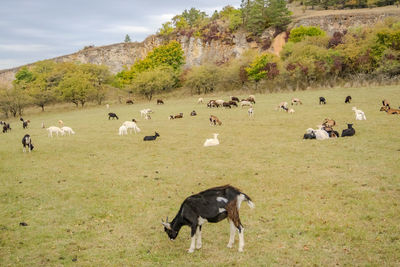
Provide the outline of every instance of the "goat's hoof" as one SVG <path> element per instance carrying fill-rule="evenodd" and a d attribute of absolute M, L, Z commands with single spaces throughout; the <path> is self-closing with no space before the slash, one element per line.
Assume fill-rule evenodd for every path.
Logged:
<path fill-rule="evenodd" d="M 188 249 L 188 253 L 193 253 L 194 251 L 194 249 Z"/>
<path fill-rule="evenodd" d="M 228 243 L 227 248 L 232 248 L 233 244 L 229 244 Z"/>
<path fill-rule="evenodd" d="M 243 248 L 240 248 L 239 247 L 238 252 L 243 252 Z"/>
<path fill-rule="evenodd" d="M 201 249 L 202 248 L 202 244 L 198 245 L 196 245 L 196 249 Z"/>

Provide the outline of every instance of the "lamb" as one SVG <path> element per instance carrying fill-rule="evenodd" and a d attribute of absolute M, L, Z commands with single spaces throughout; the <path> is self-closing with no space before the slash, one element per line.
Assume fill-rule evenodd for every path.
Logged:
<path fill-rule="evenodd" d="M 157 105 L 161 104 L 165 104 L 164 103 L 162 99 L 157 99 Z"/>
<path fill-rule="evenodd" d="M 143 140 L 146 141 L 151 141 L 156 140 L 157 137 L 161 137 L 160 136 L 156 131 L 154 136 L 145 136 Z"/>
<path fill-rule="evenodd" d="M 217 137 L 218 137 L 219 134 L 215 133 L 213 135 L 214 137 L 210 139 L 206 139 L 206 140 L 203 145 L 204 147 L 213 146 L 219 145 L 219 141 Z"/>
<path fill-rule="evenodd" d="M 195 110 L 193 110 L 190 114 L 190 116 L 196 116 L 197 114 Z"/>
<path fill-rule="evenodd" d="M 174 119 L 183 118 L 183 113 L 178 113 L 180 114 L 176 115 L 173 117 Z"/>
<path fill-rule="evenodd" d="M 108 119 L 110 120 L 110 118 L 114 118 L 112 119 L 116 118 L 118 120 L 119 119 L 117 115 L 114 113 L 110 113 L 112 112 L 108 113 L 108 117 L 109 115 Z"/>
<path fill-rule="evenodd" d="M 323 97 L 319 97 L 319 104 L 321 105 L 322 104 L 326 104 L 326 99 Z"/>
<path fill-rule="evenodd" d="M 355 130 L 352 126 L 354 125 L 352 124 L 346 124 L 348 125 L 348 129 L 344 129 L 342 132 L 342 136 L 341 134 L 342 137 L 351 136 L 355 135 Z"/>
<path fill-rule="evenodd" d="M 345 102 L 346 103 L 350 103 L 352 99 L 352 97 L 350 95 L 346 97 Z"/>
<path fill-rule="evenodd" d="M 119 130 L 119 134 L 120 136 L 125 135 L 127 135 L 127 127 L 125 125 L 121 125 L 123 126 L 120 126 Z"/>
<path fill-rule="evenodd" d="M 253 107 L 252 103 L 248 101 L 244 100 L 243 99 L 240 103 L 241 107 L 243 108 L 245 106 Z"/>
<path fill-rule="evenodd" d="M 12 130 L 11 129 L 11 128 L 9 123 L 3 122 L 3 133 L 5 133 Z"/>
<path fill-rule="evenodd" d="M 48 136 L 51 137 L 53 136 L 53 133 L 56 133 L 58 137 L 59 133 L 62 135 L 64 135 L 63 129 L 62 131 L 59 127 L 53 126 L 51 126 L 45 130 L 49 131 L 48 132 Z"/>
<path fill-rule="evenodd" d="M 292 98 L 291 103 L 291 105 L 297 104 L 295 105 L 299 104 L 302 104 L 302 101 L 300 99 L 296 98 Z"/>
<path fill-rule="evenodd" d="M 217 107 L 220 105 L 216 103 L 216 100 L 210 100 L 207 104 L 207 106 L 208 108 Z"/>
<path fill-rule="evenodd" d="M 282 109 L 286 111 L 288 111 L 288 107 L 287 109 L 288 103 L 286 102 L 282 102 L 278 104 L 275 110 L 277 110 L 281 111 Z"/>
<path fill-rule="evenodd" d="M 361 110 L 359 110 L 355 107 L 352 108 L 352 109 L 355 113 L 356 117 L 356 120 L 366 120 L 366 117 L 363 111 Z"/>
<path fill-rule="evenodd" d="M 253 108 L 249 108 L 248 110 L 248 114 L 249 118 L 255 117 L 254 116 L 254 109 Z"/>
<path fill-rule="evenodd" d="M 255 99 L 253 97 L 249 97 L 245 99 L 240 100 L 243 101 L 247 101 L 253 104 L 255 104 Z"/>
<path fill-rule="evenodd" d="M 132 133 L 132 129 L 133 129 L 135 133 L 136 135 L 136 133 L 141 131 L 139 127 L 137 125 L 135 120 L 134 119 L 131 121 L 126 121 L 123 123 L 123 127 L 124 126 L 128 129 L 130 129 L 130 133 Z"/>
<path fill-rule="evenodd" d="M 210 119 L 210 125 L 212 125 L 216 126 L 216 124 L 221 125 L 222 125 L 222 122 L 218 119 L 219 118 L 213 115 L 210 115 L 209 121 Z"/>
<path fill-rule="evenodd" d="M 166 233 L 171 240 L 175 240 L 182 226 L 186 225 L 191 227 L 191 244 L 188 252 L 193 253 L 195 249 L 200 249 L 202 246 L 201 233 L 202 225 L 206 222 L 216 223 L 228 218 L 230 225 L 230 237 L 227 247 L 231 249 L 234 243 L 236 230 L 238 231 L 239 237 L 239 242 L 238 251 L 242 253 L 244 246 L 244 229 L 239 217 L 239 210 L 242 202 L 246 201 L 250 208 L 254 208 L 254 204 L 251 200 L 249 196 L 232 186 L 228 185 L 224 185 L 206 190 L 186 198 L 181 205 L 177 214 L 171 222 L 168 222 L 168 216 L 165 223 L 162 219 L 162 224 Z"/>
<path fill-rule="evenodd" d="M 28 127 L 29 122 L 30 124 L 30 120 L 25 121 L 21 116 L 20 121 L 22 121 L 23 125 L 22 123 L 23 129 L 29 128 Z"/>
<path fill-rule="evenodd" d="M 72 129 L 72 128 L 65 126 L 60 129 L 65 133 L 68 133 L 68 135 L 75 134 L 75 133 Z"/>
<path fill-rule="evenodd" d="M 34 147 L 32 143 L 32 141 L 29 134 L 26 134 L 22 139 L 23 150 L 24 154 L 26 151 L 26 147 L 27 147 L 29 152 L 31 152 L 32 151 Z"/>

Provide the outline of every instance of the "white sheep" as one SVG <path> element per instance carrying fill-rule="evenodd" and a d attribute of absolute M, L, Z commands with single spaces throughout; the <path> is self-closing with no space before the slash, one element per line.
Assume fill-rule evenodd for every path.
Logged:
<path fill-rule="evenodd" d="M 240 102 L 241 107 L 243 108 L 243 106 L 248 106 L 253 107 L 252 103 L 246 100 L 244 100 Z"/>
<path fill-rule="evenodd" d="M 141 131 L 140 129 L 135 122 L 131 121 L 126 121 L 123 123 L 123 127 L 124 126 L 128 129 L 130 129 L 130 133 L 132 133 L 132 129 L 133 129 L 135 133 L 136 135 L 136 133 Z"/>
<path fill-rule="evenodd" d="M 206 147 L 210 146 L 214 146 L 219 145 L 219 141 L 217 137 L 219 134 L 217 133 L 215 133 L 213 134 L 214 138 L 209 139 L 205 139 L 207 140 L 205 141 L 203 146 Z"/>
<path fill-rule="evenodd" d="M 74 134 L 76 133 L 72 130 L 72 128 L 65 126 L 60 129 L 63 131 L 63 136 L 64 134 L 64 133 L 68 133 L 69 135 Z"/>
<path fill-rule="evenodd" d="M 51 137 L 52 137 L 52 134 L 55 133 L 56 133 L 58 137 L 59 132 L 61 135 L 65 135 L 64 134 L 63 130 L 58 127 L 54 126 L 51 126 L 45 130 L 49 131 L 48 132 L 48 136 Z"/>
<path fill-rule="evenodd" d="M 123 125 L 119 128 L 119 134 L 120 136 L 125 135 L 127 135 L 127 127 Z"/>
<path fill-rule="evenodd" d="M 359 110 L 355 107 L 352 108 L 352 109 L 355 113 L 356 117 L 356 120 L 366 120 L 366 117 L 363 111 L 361 110 Z"/>

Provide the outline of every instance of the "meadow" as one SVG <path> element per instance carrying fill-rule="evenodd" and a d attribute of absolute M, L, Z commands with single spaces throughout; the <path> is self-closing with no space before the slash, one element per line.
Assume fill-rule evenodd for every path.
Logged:
<path fill-rule="evenodd" d="M 28 130 L 23 130 L 21 121 L 11 120 L 12 132 L 0 135 L 0 266 L 70 265 L 91 266 L 152 266 L 156 265 L 195 266 L 313 266 L 349 265 L 354 266 L 400 266 L 400 116 L 378 111 L 384 97 L 397 108 L 400 104 L 400 87 L 392 87 L 344 88 L 265 94 L 256 94 L 255 119 L 248 119 L 246 108 L 220 109 L 207 109 L 206 104 L 198 105 L 196 96 L 163 100 L 165 105 L 156 105 L 155 100 L 131 105 L 112 105 L 109 111 L 103 106 L 64 110 L 55 108 L 45 112 L 25 115 L 31 122 Z M 226 221 L 216 224 L 206 223 L 203 227 L 203 247 L 192 254 L 187 253 L 190 243 L 190 229 L 184 226 L 175 241 L 170 241 L 161 226 L 161 219 L 169 216 L 170 220 L 176 215 L 183 200 L 190 195 L 212 187 L 226 184 L 234 185 L 250 196 L 256 206 L 253 210 L 243 204 L 240 212 L 245 231 L 245 246 L 242 254 L 237 251 L 237 235 L 233 249 L 226 248 L 229 237 L 229 225 Z M 326 117 L 337 121 L 336 130 L 340 132 L 352 121 L 357 134 L 353 137 L 324 140 L 301 140 L 307 128 L 316 128 Z M 50 138 L 40 124 L 56 126 L 59 119 L 75 130 L 76 135 Z M 123 121 L 136 118 L 142 131 L 138 135 L 118 136 L 118 129 Z M 299 97 L 304 105 L 294 106 L 295 114 L 275 111 L 275 106 L 282 101 L 290 102 L 291 97 Z M 25 133 L 30 133 L 36 149 L 31 153 L 22 153 L 21 139 Z M 205 138 L 211 138 L 213 133 L 219 133 L 220 146 L 202 147 Z M 143 108 L 153 108 L 152 120 L 141 120 L 139 110 Z M 356 121 L 352 106 L 364 110 L 367 121 Z M 209 125 L 209 114 L 217 115 L 224 125 L 215 127 Z M 153 135 L 156 130 L 162 136 L 154 142 L 142 142 L 143 136 Z M 205 100 L 220 98 L 228 99 L 229 93 L 203 96 Z M 169 120 L 167 116 L 184 112 L 184 119 Z M 108 111 L 117 113 L 120 120 L 108 120 Z M 327 105 L 318 105 L 318 96 L 325 96 Z M 344 98 L 351 94 L 353 102 L 345 105 Z M 188 115 L 193 109 L 199 114 L 195 118 Z M 28 226 L 19 226 L 20 222 L 26 222 Z"/>

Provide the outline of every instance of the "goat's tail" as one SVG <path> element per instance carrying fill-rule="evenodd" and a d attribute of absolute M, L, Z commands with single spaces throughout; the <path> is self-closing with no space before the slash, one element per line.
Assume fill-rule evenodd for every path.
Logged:
<path fill-rule="evenodd" d="M 250 197 L 244 193 L 240 193 L 244 196 L 244 201 L 246 201 L 248 205 L 251 209 L 255 208 L 255 204 L 252 202 Z"/>

